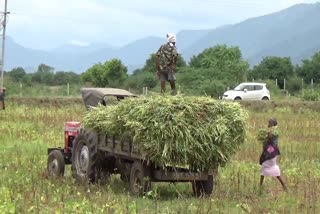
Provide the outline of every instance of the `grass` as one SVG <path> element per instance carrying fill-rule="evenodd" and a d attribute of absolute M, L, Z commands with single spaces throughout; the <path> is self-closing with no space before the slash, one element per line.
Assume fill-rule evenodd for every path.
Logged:
<path fill-rule="evenodd" d="M 232 159 L 225 167 L 220 169 L 216 182 L 216 187 L 212 197 L 199 199 L 192 196 L 192 189 L 189 183 L 172 184 L 168 183 L 153 183 L 152 191 L 142 198 L 131 197 L 128 193 L 126 186 L 117 176 L 113 176 L 109 185 L 76 185 L 71 175 L 70 166 L 66 167 L 66 177 L 59 179 L 49 179 L 46 175 L 47 147 L 63 146 L 63 131 L 64 121 L 75 120 L 81 121 L 85 109 L 82 105 L 70 103 L 67 107 L 55 106 L 48 107 L 20 105 L 8 102 L 7 111 L 0 111 L 0 213 L 320 213 L 320 163 L 319 152 L 320 124 L 318 120 L 320 113 L 311 110 L 299 111 L 293 111 L 289 108 L 276 108 L 262 113 L 250 111 L 249 124 L 249 130 L 246 142 Z M 266 126 L 268 118 L 273 116 L 278 119 L 280 134 L 279 145 L 282 154 L 279 161 L 283 177 L 289 189 L 288 193 L 283 192 L 280 185 L 275 179 L 267 178 L 262 193 L 259 192 L 259 173 L 260 167 L 258 163 L 261 147 L 254 139 L 259 128 Z"/>

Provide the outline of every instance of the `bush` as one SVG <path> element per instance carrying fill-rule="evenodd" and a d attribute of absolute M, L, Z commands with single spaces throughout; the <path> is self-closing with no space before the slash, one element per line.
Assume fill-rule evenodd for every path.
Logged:
<path fill-rule="evenodd" d="M 205 95 L 210 96 L 215 98 L 219 98 L 217 97 L 222 96 L 225 91 L 226 87 L 222 82 L 215 80 L 214 81 L 210 81 L 202 83 L 200 89 L 202 94 Z"/>
<path fill-rule="evenodd" d="M 281 92 L 280 88 L 276 85 L 275 81 L 271 80 L 262 80 L 264 81 L 260 81 L 266 83 L 266 85 L 272 96 L 273 95 L 279 95 Z"/>
<path fill-rule="evenodd" d="M 138 72 L 132 75 L 126 80 L 125 84 L 126 88 L 129 88 L 138 90 L 142 90 L 143 87 L 148 87 L 149 91 L 150 90 L 156 87 L 158 83 L 158 81 L 155 73 L 146 72 L 142 71 L 143 72 Z"/>
<path fill-rule="evenodd" d="M 303 96 L 303 100 L 308 101 L 320 101 L 320 93 L 318 92 L 313 92 L 310 90 L 306 90 L 308 91 L 305 91 Z"/>
<path fill-rule="evenodd" d="M 302 87 L 302 79 L 296 76 L 292 77 L 287 81 L 286 87 L 288 91 L 290 94 L 295 95 L 299 92 L 301 91 Z"/>

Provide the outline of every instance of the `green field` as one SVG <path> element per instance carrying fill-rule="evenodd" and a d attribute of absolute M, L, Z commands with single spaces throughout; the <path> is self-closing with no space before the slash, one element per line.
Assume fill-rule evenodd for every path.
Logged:
<path fill-rule="evenodd" d="M 64 122 L 70 120 L 80 121 L 86 109 L 78 103 L 66 102 L 66 106 L 56 104 L 52 105 L 23 105 L 8 101 L 7 111 L 0 111 L 0 213 L 320 213 L 320 141 L 320 124 L 318 120 L 320 113 L 315 110 L 315 104 L 310 104 L 311 109 L 302 104 L 297 104 L 298 108 L 292 107 L 288 108 L 280 107 L 267 109 L 249 105 L 249 130 L 246 142 L 226 167 L 219 169 L 219 174 L 217 178 L 214 193 L 210 198 L 195 198 L 192 194 L 191 184 L 185 183 L 174 184 L 166 183 L 153 183 L 152 191 L 143 197 L 137 198 L 129 195 L 125 184 L 117 176 L 113 176 L 109 185 L 80 185 L 75 183 L 71 175 L 70 166 L 66 168 L 65 178 L 57 179 L 46 178 L 47 147 L 63 146 L 63 132 Z M 275 179 L 267 178 L 261 194 L 259 190 L 260 167 L 258 161 L 261 150 L 261 146 L 255 139 L 258 129 L 266 126 L 268 118 L 274 115 L 278 120 L 280 132 L 279 146 L 282 154 L 279 163 L 283 177 L 288 186 L 288 193 L 283 192 L 281 186 Z"/>

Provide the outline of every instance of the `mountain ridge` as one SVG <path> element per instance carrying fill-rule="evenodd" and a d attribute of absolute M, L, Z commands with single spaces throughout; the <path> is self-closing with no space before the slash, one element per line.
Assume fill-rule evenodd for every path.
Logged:
<path fill-rule="evenodd" d="M 188 61 L 192 56 L 200 53 L 205 49 L 218 44 L 225 44 L 229 46 L 239 46 L 242 52 L 244 59 L 248 60 L 251 66 L 258 64 L 264 56 L 286 56 L 291 57 L 294 63 L 300 63 L 302 59 L 310 57 L 315 52 L 320 50 L 320 40 L 316 38 L 320 33 L 320 25 L 317 20 L 320 20 L 320 3 L 313 4 L 298 4 L 286 9 L 271 14 L 250 18 L 235 24 L 221 26 L 214 29 L 192 30 L 183 30 L 177 33 L 177 47 L 180 54 Z M 7 38 L 5 60 L 5 69 L 9 70 L 17 66 L 32 68 L 36 68 L 39 64 L 44 63 L 56 68 L 58 70 L 74 71 L 80 73 L 84 71 L 95 63 L 103 62 L 112 58 L 119 58 L 127 65 L 131 74 L 133 68 L 141 67 L 149 57 L 151 53 L 155 53 L 161 44 L 165 43 L 165 38 L 150 36 L 136 40 L 121 47 L 112 47 L 112 44 L 101 44 L 86 47 L 67 45 L 54 50 L 49 51 L 37 50 L 23 47 L 23 45 L 18 44 L 9 36 Z"/>

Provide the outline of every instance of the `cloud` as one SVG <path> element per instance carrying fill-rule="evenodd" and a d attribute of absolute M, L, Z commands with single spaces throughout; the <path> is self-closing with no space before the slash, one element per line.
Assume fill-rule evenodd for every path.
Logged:
<path fill-rule="evenodd" d="M 71 43 L 73 45 L 82 47 L 86 47 L 90 45 L 90 43 L 82 41 L 76 40 L 71 40 L 70 44 Z"/>
<path fill-rule="evenodd" d="M 151 35 L 160 36 L 164 36 L 168 32 L 177 32 L 184 29 L 197 29 L 214 28 L 222 25 L 235 23 L 251 17 L 262 15 L 280 10 L 290 6 L 294 4 L 303 2 L 308 3 L 316 2 L 313 0 L 270 0 L 266 1 L 246 0 L 200 0 L 164 0 L 160 1 L 140 0 L 131 1 L 125 0 L 110 1 L 100 0 L 16 0 L 8 2 L 8 7 L 11 13 L 8 25 L 8 33 L 15 38 L 15 40 L 28 46 L 42 48 L 53 48 L 67 42 L 75 39 L 79 41 L 98 42 L 109 43 L 116 46 L 124 44 L 136 39 Z"/>

